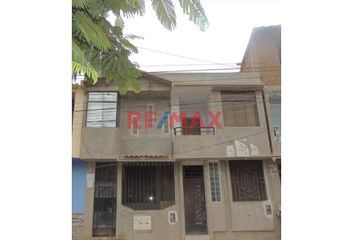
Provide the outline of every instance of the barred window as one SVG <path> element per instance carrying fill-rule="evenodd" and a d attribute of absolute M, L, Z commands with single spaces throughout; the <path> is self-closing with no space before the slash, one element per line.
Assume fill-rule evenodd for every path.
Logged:
<path fill-rule="evenodd" d="M 231 179 L 232 190 L 233 196 L 233 201 L 262 201 L 267 200 L 265 181 L 264 177 L 262 161 L 260 160 L 235 160 L 229 162 Z"/>
<path fill-rule="evenodd" d="M 218 162 L 210 162 L 209 165 L 210 184 L 211 188 L 211 197 L 213 202 L 217 202 L 221 201 L 221 190 L 220 183 L 219 170 L 219 166 Z"/>
<path fill-rule="evenodd" d="M 238 127 L 247 126 L 259 126 L 259 121 L 258 114 L 256 97 L 255 92 L 241 92 L 225 91 L 221 92 L 224 123 L 225 126 L 234 126 Z"/>
<path fill-rule="evenodd" d="M 117 164 L 113 162 L 108 163 L 96 163 L 95 177 L 94 200 L 93 225 L 93 236 L 115 236 L 116 230 L 116 202 L 117 192 Z"/>
<path fill-rule="evenodd" d="M 123 186 L 122 193 L 123 205 L 124 205 L 135 210 L 153 210 L 166 208 L 175 204 L 174 179 L 174 164 L 166 162 L 162 163 L 144 162 L 138 163 L 123 163 Z"/>
<path fill-rule="evenodd" d="M 88 92 L 88 101 L 87 116 L 86 127 L 115 127 L 119 125 L 117 119 L 118 93 L 116 92 Z"/>

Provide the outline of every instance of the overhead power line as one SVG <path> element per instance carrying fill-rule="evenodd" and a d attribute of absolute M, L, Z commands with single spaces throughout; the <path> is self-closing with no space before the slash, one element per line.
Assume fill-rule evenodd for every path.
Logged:
<path fill-rule="evenodd" d="M 195 61 L 203 62 L 211 64 L 227 66 L 228 67 L 234 67 L 234 66 L 226 64 L 214 62 L 207 60 L 196 58 L 185 56 L 177 54 L 167 52 L 153 49 L 142 47 L 136 46 L 140 49 L 142 49 L 144 50 L 158 53 L 167 55 L 172 56 L 183 58 Z"/>
<path fill-rule="evenodd" d="M 217 65 L 213 63 L 201 63 L 199 64 L 157 64 L 153 65 L 155 64 L 147 65 L 140 65 L 140 67 L 161 67 L 176 66 L 176 67 L 179 66 L 202 66 Z M 236 63 L 220 63 L 223 64 L 230 65 L 235 64 L 236 66 Z"/>
<path fill-rule="evenodd" d="M 225 101 L 219 100 L 221 101 L 211 101 L 187 102 L 176 104 L 170 104 L 170 102 L 164 106 L 155 106 L 158 104 L 155 104 L 154 109 L 164 109 L 174 107 L 182 107 L 186 106 L 193 105 L 192 107 L 195 107 L 195 105 L 204 104 L 209 104 L 224 103 L 229 101 Z M 147 104 L 139 105 L 134 105 L 134 104 L 127 106 L 122 106 L 111 108 L 106 108 L 86 109 L 74 110 L 74 112 L 85 112 L 91 110 L 89 111 L 104 110 L 117 110 L 115 109 L 124 110 L 136 108 L 146 108 L 148 103 Z M 263 103 L 262 98 L 256 98 L 255 104 L 256 103 Z M 137 100 L 141 100 L 148 99 L 154 99 L 152 98 L 141 98 Z M 168 99 L 167 96 L 166 99 Z"/>

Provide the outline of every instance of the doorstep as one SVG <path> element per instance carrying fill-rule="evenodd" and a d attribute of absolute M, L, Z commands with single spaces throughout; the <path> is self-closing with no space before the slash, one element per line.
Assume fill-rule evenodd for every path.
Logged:
<path fill-rule="evenodd" d="M 185 235 L 185 240 L 210 240 L 210 239 L 209 235 Z"/>

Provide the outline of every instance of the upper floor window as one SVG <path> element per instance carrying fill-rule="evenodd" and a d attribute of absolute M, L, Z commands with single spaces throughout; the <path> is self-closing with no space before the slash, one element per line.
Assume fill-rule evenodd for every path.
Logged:
<path fill-rule="evenodd" d="M 259 122 L 257 104 L 256 96 L 255 92 L 242 92 L 222 91 L 221 93 L 223 110 L 224 126 L 242 127 L 245 126 L 259 126 Z"/>
<path fill-rule="evenodd" d="M 118 102 L 118 92 L 88 92 L 88 101 L 87 116 L 86 127 L 115 127 L 119 126 L 117 110 Z"/>
<path fill-rule="evenodd" d="M 138 163 L 123 163 L 122 180 L 122 204 L 135 210 L 154 210 L 163 209 L 168 207 L 174 205 L 175 201 L 174 182 L 174 164 L 167 162 L 142 162 Z"/>
<path fill-rule="evenodd" d="M 263 170 L 263 164 L 261 160 L 235 160 L 229 162 L 231 179 L 232 191 L 233 197 L 233 201 L 262 201 L 267 199 L 265 180 Z"/>

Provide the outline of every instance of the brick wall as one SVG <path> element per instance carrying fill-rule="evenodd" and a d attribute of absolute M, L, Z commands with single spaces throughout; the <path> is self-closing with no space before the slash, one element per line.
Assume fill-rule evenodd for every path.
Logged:
<path fill-rule="evenodd" d="M 241 67 L 241 72 L 259 72 L 261 77 L 262 82 L 266 85 L 281 85 L 281 61 L 280 57 L 281 51 L 280 43 L 281 39 L 280 26 L 272 26 L 266 27 L 255 28 L 252 33 L 244 56 Z"/>

